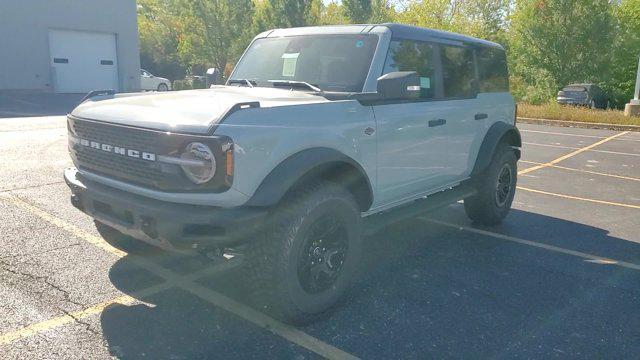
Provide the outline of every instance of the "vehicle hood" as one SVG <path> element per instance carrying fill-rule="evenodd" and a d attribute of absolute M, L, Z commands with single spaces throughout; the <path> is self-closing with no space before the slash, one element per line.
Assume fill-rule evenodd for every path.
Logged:
<path fill-rule="evenodd" d="M 323 97 L 300 91 L 291 91 L 287 89 L 236 87 L 237 86 L 217 86 L 210 89 L 181 91 L 161 93 L 144 93 L 122 94 L 106 97 L 97 97 L 82 103 L 72 111 L 71 115 L 78 118 L 95 120 L 130 126 L 173 132 L 200 134 L 206 134 L 229 113 L 235 105 L 247 103 L 259 103 L 260 108 L 322 102 L 329 101 Z"/>

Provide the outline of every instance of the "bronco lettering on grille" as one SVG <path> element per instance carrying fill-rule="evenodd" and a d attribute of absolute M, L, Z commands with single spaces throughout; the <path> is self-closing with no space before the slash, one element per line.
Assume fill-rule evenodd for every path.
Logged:
<path fill-rule="evenodd" d="M 145 160 L 150 161 L 156 161 L 156 155 L 152 153 L 144 152 L 137 150 L 133 149 L 129 149 L 108 144 L 99 143 L 95 141 L 90 141 L 86 139 L 80 139 L 79 143 L 83 146 L 122 156 L 126 156 Z"/>

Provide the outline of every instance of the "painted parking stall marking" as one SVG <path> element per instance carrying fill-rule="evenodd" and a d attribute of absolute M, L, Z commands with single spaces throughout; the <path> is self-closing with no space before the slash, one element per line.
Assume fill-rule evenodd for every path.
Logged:
<path fill-rule="evenodd" d="M 578 257 L 588 260 L 595 263 L 613 265 L 621 267 L 640 271 L 640 265 L 628 262 L 612 259 L 578 251 L 568 249 L 556 246 L 519 238 L 490 231 L 475 228 L 456 224 L 430 218 L 422 217 L 423 220 L 436 224 L 463 231 L 484 235 L 503 240 L 544 249 L 550 251 Z"/>
<path fill-rule="evenodd" d="M 556 164 L 562 161 L 579 154 L 594 148 L 600 145 L 612 140 L 629 133 L 629 131 L 625 131 L 608 137 L 586 147 L 578 149 L 570 153 L 544 164 L 525 169 L 518 172 L 519 175 L 525 174 L 543 168 Z"/>
<path fill-rule="evenodd" d="M 148 271 L 165 279 L 165 283 L 143 290 L 141 296 L 149 296 L 172 287 L 178 287 L 210 303 L 294 343 L 325 358 L 332 359 L 358 359 L 355 356 L 313 337 L 294 327 L 280 322 L 251 308 L 215 291 L 199 285 L 187 277 L 178 277 L 171 271 L 138 256 L 132 256 L 132 262 Z M 128 256 L 126 252 L 119 250 L 108 244 L 101 238 L 91 234 L 48 213 L 34 206 L 15 196 L 3 194 L 2 198 L 39 217 L 51 224 L 64 230 L 81 239 L 103 250 L 120 257 Z M 76 319 L 100 313 L 108 305 L 118 303 L 131 303 L 132 298 L 124 296 L 91 307 L 77 313 L 73 313 L 29 326 L 20 330 L 0 335 L 0 344 L 9 343 L 21 338 L 32 336 L 43 331 L 72 322 Z M 215 271 L 221 271 L 216 268 L 208 270 Z"/>

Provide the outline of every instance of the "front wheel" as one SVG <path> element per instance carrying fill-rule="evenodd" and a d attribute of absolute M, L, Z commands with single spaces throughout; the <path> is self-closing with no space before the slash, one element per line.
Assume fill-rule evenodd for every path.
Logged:
<path fill-rule="evenodd" d="M 470 219 L 478 223 L 485 225 L 496 225 L 502 222 L 508 213 L 511 207 L 515 193 L 517 178 L 517 159 L 513 150 L 506 144 L 500 144 L 498 147 L 488 168 L 474 180 L 478 193 L 475 195 L 464 200 L 465 211 Z"/>
<path fill-rule="evenodd" d="M 359 261 L 361 243 L 360 224 L 360 210 L 352 195 L 341 186 L 327 182 L 317 182 L 293 192 L 275 211 L 272 224 L 264 232 L 264 238 L 258 239 L 248 250 L 245 264 L 248 278 L 254 301 L 259 308 L 286 322 L 296 324 L 307 323 L 323 312 L 335 305 L 354 279 Z"/>
<path fill-rule="evenodd" d="M 160 83 L 162 84 L 159 84 L 157 90 L 160 92 L 168 91 L 168 85 L 164 83 Z"/>

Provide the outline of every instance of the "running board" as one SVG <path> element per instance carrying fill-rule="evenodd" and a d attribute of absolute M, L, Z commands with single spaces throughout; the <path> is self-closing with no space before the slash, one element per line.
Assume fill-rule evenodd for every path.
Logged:
<path fill-rule="evenodd" d="M 364 219 L 364 235 L 372 235 L 385 227 L 403 220 L 410 219 L 434 210 L 447 206 L 465 198 L 475 195 L 477 190 L 468 184 L 463 184 L 451 189 L 442 191 L 417 200 L 405 205 L 376 214 L 368 216 Z"/>

